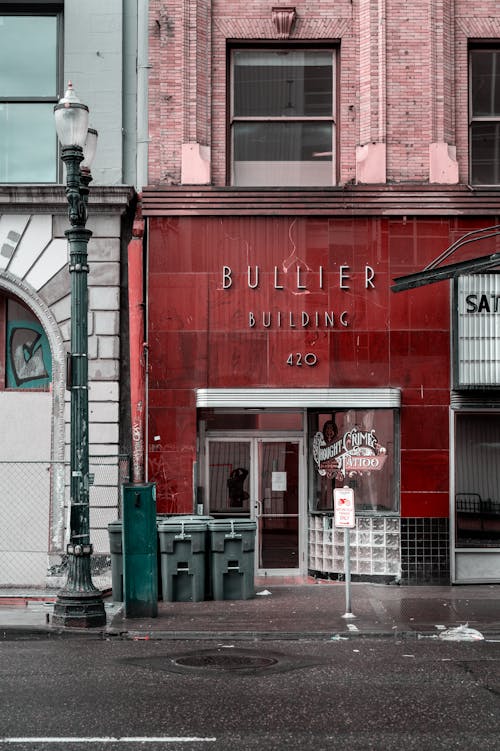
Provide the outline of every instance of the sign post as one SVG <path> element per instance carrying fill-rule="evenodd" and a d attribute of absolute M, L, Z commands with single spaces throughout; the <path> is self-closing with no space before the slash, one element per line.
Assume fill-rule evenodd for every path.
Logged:
<path fill-rule="evenodd" d="M 355 516 L 354 493 L 353 489 L 348 487 L 334 489 L 334 520 L 336 528 L 344 528 L 345 580 L 346 612 L 342 617 L 346 619 L 351 619 L 356 617 L 351 611 L 351 581 L 350 558 L 350 539 L 349 530 L 355 527 Z"/>

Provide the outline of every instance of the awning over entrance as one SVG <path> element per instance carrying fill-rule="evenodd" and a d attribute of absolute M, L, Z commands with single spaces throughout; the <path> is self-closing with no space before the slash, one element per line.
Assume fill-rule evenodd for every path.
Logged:
<path fill-rule="evenodd" d="M 196 406 L 202 408 L 268 408 L 288 408 L 292 407 L 311 408 L 357 408 L 372 407 L 399 408 L 401 404 L 401 393 L 399 389 L 334 389 L 330 388 L 308 389 L 297 388 L 287 389 L 208 389 L 196 389 Z"/>

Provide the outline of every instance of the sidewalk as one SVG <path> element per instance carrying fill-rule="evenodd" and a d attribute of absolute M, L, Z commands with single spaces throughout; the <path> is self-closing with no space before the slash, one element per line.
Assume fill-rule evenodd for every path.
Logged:
<path fill-rule="evenodd" d="M 466 626 L 477 631 L 487 639 L 500 639 L 500 585 L 420 586 L 401 586 L 351 583 L 351 608 L 354 618 L 345 618 L 345 584 L 316 582 L 312 583 L 296 585 L 265 584 L 256 588 L 257 596 L 250 600 L 205 601 L 197 603 L 181 602 L 158 602 L 158 618 L 125 619 L 122 603 L 112 603 L 110 597 L 105 599 L 107 626 L 101 629 L 80 630 L 55 628 L 51 623 L 53 604 L 57 591 L 19 592 L 0 591 L 0 639 L 26 638 L 30 636 L 45 637 L 74 634 L 105 638 L 144 639 L 306 639 L 327 639 L 361 637 L 388 637 L 415 638 L 419 636 L 442 638 L 444 632 L 460 626 Z"/>

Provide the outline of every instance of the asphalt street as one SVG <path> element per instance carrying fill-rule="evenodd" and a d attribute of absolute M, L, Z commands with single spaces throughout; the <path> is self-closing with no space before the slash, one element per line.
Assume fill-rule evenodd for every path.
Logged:
<path fill-rule="evenodd" d="M 113 637 L 74 635 L 64 639 L 30 638 L 0 642 L 0 751 L 76 751 L 91 748 L 95 751 L 198 751 L 212 749 L 219 751 L 285 750 L 422 751 L 491 751 L 500 749 L 500 643 L 494 639 L 475 642 L 441 642 L 431 638 L 406 639 L 336 638 L 329 640 L 184 640 L 160 641 L 141 638 L 124 640 Z"/>

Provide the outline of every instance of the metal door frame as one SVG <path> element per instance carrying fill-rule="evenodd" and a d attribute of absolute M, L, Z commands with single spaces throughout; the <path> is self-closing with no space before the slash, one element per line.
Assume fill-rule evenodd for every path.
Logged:
<path fill-rule="evenodd" d="M 259 558 L 258 553 L 260 542 L 259 530 L 257 525 L 255 567 L 255 574 L 259 576 L 299 576 L 307 574 L 307 557 L 306 553 L 307 527 L 307 498 L 306 487 L 307 469 L 304 448 L 304 436 L 302 432 L 292 431 L 247 431 L 243 432 L 227 431 L 207 431 L 204 436 L 204 442 L 202 452 L 204 466 L 203 473 L 207 505 L 209 501 L 209 443 L 215 441 L 236 442 L 241 443 L 248 442 L 250 446 L 250 464 L 249 485 L 250 501 L 249 505 L 251 519 L 258 522 L 258 509 L 260 502 L 258 495 L 260 475 L 258 443 L 270 442 L 292 442 L 298 444 L 298 548 L 299 568 L 288 568 L 272 569 L 259 567 Z M 210 508 L 204 509 L 210 514 Z"/>
<path fill-rule="evenodd" d="M 449 415 L 450 427 L 449 476 L 450 480 L 449 521 L 450 578 L 453 584 L 497 584 L 499 580 L 498 572 L 500 571 L 500 547 L 476 547 L 470 548 L 457 546 L 456 539 L 456 511 L 455 504 L 456 482 L 457 441 L 456 436 L 458 416 L 468 414 L 499 414 L 500 410 L 479 405 L 478 407 L 468 406 L 461 407 L 451 406 Z"/>

